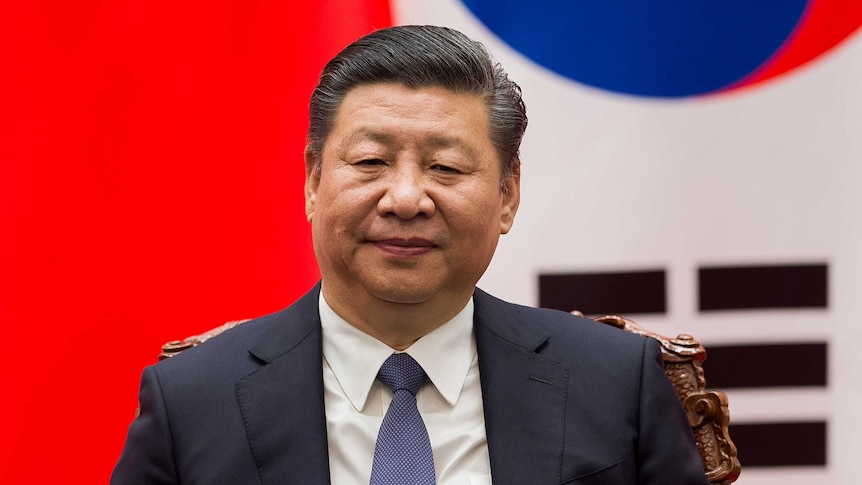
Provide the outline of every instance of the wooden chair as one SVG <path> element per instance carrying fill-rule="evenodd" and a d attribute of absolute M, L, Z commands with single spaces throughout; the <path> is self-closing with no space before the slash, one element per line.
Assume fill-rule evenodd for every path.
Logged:
<path fill-rule="evenodd" d="M 729 485 L 740 476 L 741 466 L 737 456 L 737 450 L 729 435 L 728 428 L 730 417 L 727 397 L 724 392 L 706 389 L 704 372 L 702 366 L 707 354 L 705 349 L 697 339 L 687 334 L 682 334 L 672 339 L 656 333 L 646 330 L 631 320 L 615 315 L 606 315 L 592 318 L 599 322 L 611 325 L 626 331 L 656 339 L 661 345 L 665 371 L 683 405 L 695 438 L 707 478 L 712 485 Z M 579 311 L 572 314 L 583 316 Z"/>
<path fill-rule="evenodd" d="M 728 485 L 736 480 L 740 474 L 741 467 L 737 457 L 737 450 L 728 433 L 729 415 L 728 400 L 726 394 L 720 391 L 706 390 L 702 363 L 706 357 L 706 349 L 693 337 L 684 333 L 673 339 L 645 330 L 633 321 L 614 315 L 605 315 L 592 319 L 630 332 L 656 339 L 661 344 L 665 371 L 682 403 L 689 420 L 708 480 L 713 485 Z M 163 345 L 159 360 L 168 358 L 197 345 L 237 325 L 244 323 L 247 319 L 231 321 L 199 335 L 195 335 L 180 341 L 170 341 Z M 584 316 L 576 310 L 573 314 Z"/>

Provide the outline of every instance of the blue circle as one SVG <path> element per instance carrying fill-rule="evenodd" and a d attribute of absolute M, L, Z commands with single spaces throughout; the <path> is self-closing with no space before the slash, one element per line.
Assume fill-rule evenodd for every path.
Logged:
<path fill-rule="evenodd" d="M 509 0 L 462 0 L 476 17 L 504 41 L 535 62 L 563 76 L 588 85 L 616 92 L 649 97 L 683 97 L 706 93 L 724 88 L 740 80 L 768 61 L 788 39 L 803 18 L 810 0 L 576 0 L 548 2 Z"/>

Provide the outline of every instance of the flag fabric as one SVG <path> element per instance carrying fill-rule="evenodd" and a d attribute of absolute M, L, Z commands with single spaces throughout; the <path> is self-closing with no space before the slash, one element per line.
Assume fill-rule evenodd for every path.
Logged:
<path fill-rule="evenodd" d="M 133 1 L 7 2 L 0 8 L 0 340 L 0 364 L 4 377 L 0 411 L 0 477 L 2 483 L 105 483 L 118 456 L 137 405 L 137 383 L 144 365 L 154 363 L 163 343 L 213 328 L 228 320 L 252 317 L 284 308 L 318 279 L 303 202 L 303 153 L 309 96 L 324 62 L 350 41 L 391 22 L 387 1 L 246 2 L 240 1 L 141 2 Z"/>
<path fill-rule="evenodd" d="M 786 0 L 709 2 L 613 0 L 598 2 L 528 2 L 513 0 L 443 0 L 436 2 L 393 1 L 394 22 L 446 24 L 482 41 L 522 87 L 530 121 L 522 150 L 522 202 L 512 231 L 502 239 L 492 263 L 479 285 L 492 293 L 515 302 L 596 313 L 623 312 L 648 328 L 666 335 L 693 334 L 707 346 L 707 385 L 719 386 L 730 395 L 731 423 L 744 471 L 737 484 L 856 483 L 862 372 L 854 359 L 862 331 L 856 322 L 862 311 L 862 255 L 862 197 L 858 188 L 862 180 L 862 5 L 853 0 Z"/>

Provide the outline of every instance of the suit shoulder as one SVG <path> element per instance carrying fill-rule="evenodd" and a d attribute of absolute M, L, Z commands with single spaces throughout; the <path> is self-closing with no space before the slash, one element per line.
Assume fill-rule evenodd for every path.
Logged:
<path fill-rule="evenodd" d="M 526 307 L 523 314 L 528 324 L 542 327 L 552 335 L 560 338 L 571 339 L 581 343 L 588 342 L 593 344 L 628 345 L 634 345 L 639 346 L 643 344 L 644 337 L 630 333 L 604 323 L 558 310 Z"/>
<path fill-rule="evenodd" d="M 270 335 L 279 335 L 291 332 L 294 323 L 287 314 L 287 309 L 278 312 L 253 319 L 231 328 L 200 344 L 154 365 L 154 369 L 162 380 L 171 379 L 204 381 L 209 379 L 236 378 L 257 369 L 262 363 L 255 357 L 248 351 L 256 346 L 259 341 L 268 339 Z"/>
<path fill-rule="evenodd" d="M 168 372 L 178 368 L 186 372 L 197 370 L 206 373 L 212 373 L 212 369 L 219 369 L 229 365 L 235 366 L 254 361 L 258 366 L 262 361 L 268 362 L 299 344 L 307 337 L 320 329 L 318 306 L 319 286 L 315 286 L 301 298 L 283 310 L 256 318 L 236 326 L 200 344 L 156 365 L 161 370 Z"/>
<path fill-rule="evenodd" d="M 510 335 L 513 340 L 525 333 L 543 333 L 547 338 L 547 350 L 561 354 L 582 353 L 601 353 L 607 355 L 641 353 L 646 338 L 591 319 L 552 309 L 531 307 L 507 302 L 477 291 L 476 296 L 477 309 L 481 308 L 482 313 L 490 316 L 498 332 Z"/>

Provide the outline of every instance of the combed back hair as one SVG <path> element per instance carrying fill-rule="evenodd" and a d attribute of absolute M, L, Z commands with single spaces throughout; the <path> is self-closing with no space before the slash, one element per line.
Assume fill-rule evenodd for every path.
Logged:
<path fill-rule="evenodd" d="M 520 167 L 519 148 L 527 123 L 525 106 L 522 100 L 520 87 L 510 79 L 499 63 L 494 62 L 482 44 L 469 38 L 459 31 L 443 27 L 410 25 L 381 29 L 362 37 L 345 48 L 324 67 L 310 101 L 307 143 L 315 164 L 319 169 L 324 144 L 332 129 L 337 112 L 344 98 L 351 89 L 360 85 L 379 83 L 398 83 L 409 88 L 440 87 L 454 92 L 480 95 L 488 109 L 490 138 L 499 156 L 503 178 L 519 174 Z"/>

